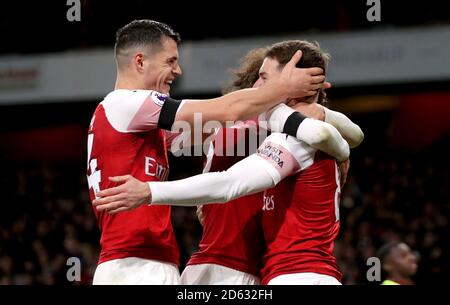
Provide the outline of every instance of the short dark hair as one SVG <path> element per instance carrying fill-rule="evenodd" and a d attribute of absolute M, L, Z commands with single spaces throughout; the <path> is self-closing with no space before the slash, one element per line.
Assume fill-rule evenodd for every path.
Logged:
<path fill-rule="evenodd" d="M 162 46 L 163 38 L 168 37 L 172 39 L 177 43 L 181 42 L 180 35 L 172 29 L 169 25 L 159 22 L 151 20 L 134 20 L 121 28 L 116 32 L 115 55 L 116 57 L 131 47 L 146 45 L 150 45 L 157 48 Z"/>
<path fill-rule="evenodd" d="M 302 57 L 295 67 L 302 68 L 319 67 L 323 69 L 325 75 L 326 73 L 327 67 L 330 60 L 330 55 L 322 50 L 320 48 L 318 42 L 312 42 L 301 40 L 290 40 L 273 44 L 268 50 L 266 54 L 266 57 L 277 60 L 280 64 L 280 67 L 284 67 L 298 50 L 302 50 Z M 326 92 L 322 89 L 319 90 L 318 103 L 324 103 L 326 100 Z"/>
<path fill-rule="evenodd" d="M 389 242 L 388 242 L 382 246 L 380 248 L 377 252 L 377 256 L 383 264 L 388 258 L 392 250 L 393 249 L 398 246 L 401 242 L 399 241 L 391 241 Z"/>

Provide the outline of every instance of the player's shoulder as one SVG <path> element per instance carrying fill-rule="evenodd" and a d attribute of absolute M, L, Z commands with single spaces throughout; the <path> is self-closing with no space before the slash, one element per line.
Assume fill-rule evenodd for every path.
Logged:
<path fill-rule="evenodd" d="M 153 90 L 133 90 L 119 89 L 113 91 L 106 95 L 104 99 L 101 104 L 108 106 L 113 104 L 118 105 L 124 104 L 123 105 L 131 106 L 134 104 L 140 104 L 149 99 L 155 104 L 160 107 L 163 105 L 168 95 L 157 92 Z"/>
<path fill-rule="evenodd" d="M 119 132 L 136 132 L 147 131 L 151 129 L 156 128 L 161 110 L 167 96 L 151 90 L 131 90 L 119 89 L 109 93 L 100 104 L 103 107 L 105 115 L 110 124 Z"/>

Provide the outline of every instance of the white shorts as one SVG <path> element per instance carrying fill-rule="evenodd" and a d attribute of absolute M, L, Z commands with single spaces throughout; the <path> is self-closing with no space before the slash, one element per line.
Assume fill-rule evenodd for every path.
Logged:
<path fill-rule="evenodd" d="M 158 285 L 162 284 L 173 285 L 177 285 L 181 284 L 180 274 L 177 266 L 173 264 L 165 262 L 134 257 L 129 257 L 127 258 L 117 259 L 104 262 L 97 266 L 93 280 L 93 285 Z"/>
<path fill-rule="evenodd" d="M 198 264 L 194 265 L 188 265 L 181 274 L 181 281 L 183 285 L 259 285 L 260 282 L 259 278 L 253 275 L 220 265 L 214 264 Z"/>
<path fill-rule="evenodd" d="M 268 285 L 342 285 L 337 279 L 331 276 L 322 274 L 314 273 L 295 273 L 291 274 L 285 274 L 275 277 L 268 282 Z"/>

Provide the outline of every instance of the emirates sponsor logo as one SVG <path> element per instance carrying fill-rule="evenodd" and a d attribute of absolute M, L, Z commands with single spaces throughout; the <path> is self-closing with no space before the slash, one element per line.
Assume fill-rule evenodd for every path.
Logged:
<path fill-rule="evenodd" d="M 274 199 L 274 195 L 269 195 L 271 196 L 264 195 L 263 200 L 263 206 L 262 210 L 265 211 L 275 210 L 274 209 L 275 204 Z"/>
<path fill-rule="evenodd" d="M 167 180 L 169 173 L 169 169 L 168 167 L 157 162 L 157 160 L 151 157 L 145 157 L 145 173 L 150 176 L 155 177 L 159 179 L 159 181 L 163 181 Z"/>

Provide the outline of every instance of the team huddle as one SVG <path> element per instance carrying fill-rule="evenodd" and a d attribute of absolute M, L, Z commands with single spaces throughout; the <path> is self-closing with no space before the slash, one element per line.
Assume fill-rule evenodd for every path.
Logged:
<path fill-rule="evenodd" d="M 281 285 L 299 284 L 320 285 L 340 285 L 342 276 L 333 253 L 335 240 L 339 231 L 339 209 L 340 193 L 348 171 L 350 150 L 362 142 L 364 135 L 360 128 L 344 115 L 325 107 L 326 97 L 325 90 L 331 85 L 325 81 L 329 55 L 323 52 L 317 44 L 299 40 L 286 41 L 250 51 L 238 71 L 230 92 L 220 97 L 206 100 L 175 100 L 169 96 L 172 81 L 182 73 L 178 60 L 179 35 L 166 24 L 148 20 L 138 20 L 126 25 L 117 32 L 115 50 L 117 77 L 115 90 L 109 93 L 98 106 L 92 118 L 88 135 L 88 180 L 90 196 L 101 233 L 101 253 L 92 284 L 219 284 L 250 285 L 258 284 Z M 176 122 L 185 122 L 194 128 L 196 113 L 202 113 L 202 125 L 209 121 L 228 122 L 242 122 L 230 128 L 215 128 L 205 141 L 209 148 L 202 174 L 177 181 L 167 181 L 169 170 L 167 154 L 176 138 L 192 131 L 173 132 Z M 181 276 L 179 270 L 179 252 L 171 222 L 171 205 L 196 206 L 199 219 L 203 226 L 203 235 L 197 252 L 193 254 Z M 247 148 L 254 138 L 268 134 L 256 150 L 247 149 L 242 157 L 227 153 L 243 142 Z"/>

